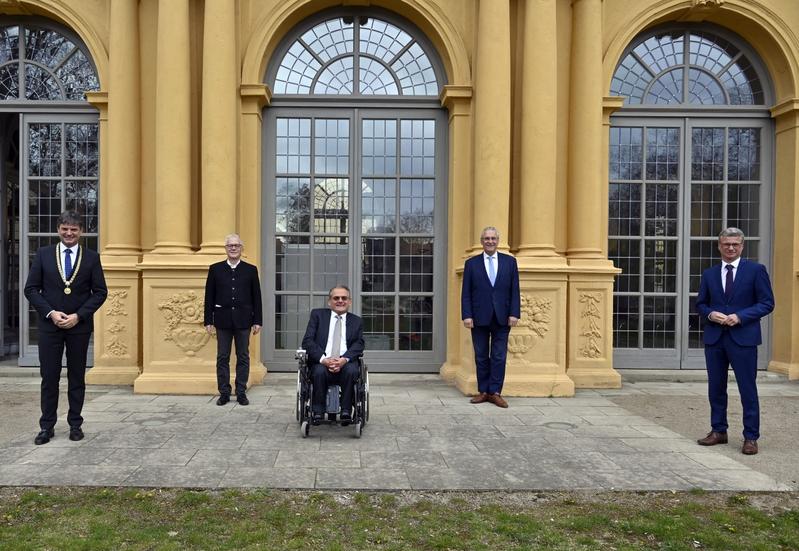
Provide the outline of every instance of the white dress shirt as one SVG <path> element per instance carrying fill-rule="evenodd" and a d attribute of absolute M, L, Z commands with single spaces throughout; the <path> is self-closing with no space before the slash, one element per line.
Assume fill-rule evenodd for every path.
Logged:
<path fill-rule="evenodd" d="M 320 361 L 330 357 L 332 349 L 333 337 L 337 314 L 332 309 L 330 312 L 330 320 L 327 340 L 326 342 L 325 353 L 320 359 Z M 346 317 L 347 313 L 343 313 L 341 317 L 340 356 L 343 356 L 347 349 L 346 342 Z"/>
<path fill-rule="evenodd" d="M 484 252 L 483 255 L 484 261 L 484 265 L 486 272 L 490 280 L 489 263 L 489 258 L 493 258 L 494 270 L 495 277 L 498 277 L 499 273 L 498 257 L 498 253 L 495 252 L 494 255 L 491 256 Z"/>
<path fill-rule="evenodd" d="M 71 247 L 67 247 L 60 241 L 59 246 L 62 270 L 66 268 L 66 254 L 65 252 L 68 248 L 71 252 L 71 258 L 70 260 L 73 271 L 75 269 L 79 246 L 77 244 Z M 62 274 L 66 277 L 66 273 Z"/>
<path fill-rule="evenodd" d="M 737 274 L 737 270 L 741 260 L 741 256 L 731 263 L 722 262 L 721 273 L 721 281 L 723 290 L 726 291 L 726 274 L 727 270 L 726 265 L 731 264 L 733 267 L 732 274 L 733 272 L 733 282 Z"/>

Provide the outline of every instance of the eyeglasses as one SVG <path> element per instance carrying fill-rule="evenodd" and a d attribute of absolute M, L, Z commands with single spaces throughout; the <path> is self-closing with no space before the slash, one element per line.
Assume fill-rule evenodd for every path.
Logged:
<path fill-rule="evenodd" d="M 742 243 L 721 243 L 721 246 L 725 248 L 738 248 L 742 246 L 744 244 Z"/>
<path fill-rule="evenodd" d="M 331 300 L 337 302 L 344 302 L 349 301 L 349 297 L 347 296 L 334 296 L 330 297 Z"/>
<path fill-rule="evenodd" d="M 240 248 L 243 246 L 240 244 L 227 244 L 226 243 L 225 248 L 231 249 L 235 249 Z"/>

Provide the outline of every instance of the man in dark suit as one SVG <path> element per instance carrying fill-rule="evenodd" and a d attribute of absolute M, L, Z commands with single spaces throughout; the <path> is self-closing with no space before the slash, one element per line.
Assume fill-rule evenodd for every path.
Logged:
<path fill-rule="evenodd" d="M 742 453 L 752 455 L 758 453 L 759 423 L 759 404 L 756 384 L 757 366 L 757 346 L 762 343 L 760 319 L 774 310 L 774 297 L 766 268 L 761 264 L 741 258 L 744 245 L 744 233 L 736 228 L 726 228 L 719 236 L 718 247 L 723 262 L 705 270 L 701 279 L 695 308 L 704 324 L 703 338 L 708 376 L 708 393 L 711 410 L 711 432 L 697 442 L 704 446 L 727 443 L 727 392 L 728 366 L 732 365 L 741 398 L 743 412 L 744 438 Z"/>
<path fill-rule="evenodd" d="M 301 344 L 307 353 L 313 385 L 312 408 L 312 424 L 319 425 L 326 407 L 327 386 L 337 384 L 341 386 L 341 424 L 345 426 L 350 424 L 353 401 L 353 385 L 359 375 L 359 367 L 356 359 L 363 354 L 364 348 L 362 319 L 358 316 L 348 312 L 351 302 L 351 295 L 348 287 L 340 285 L 329 290 L 328 302 L 329 308 L 313 309 Z"/>
<path fill-rule="evenodd" d="M 241 260 L 243 244 L 238 234 L 231 234 L 225 237 L 226 260 L 210 265 L 205 287 L 204 324 L 210 334 L 216 333 L 218 346 L 216 367 L 219 396 L 216 404 L 222 406 L 229 402 L 231 393 L 230 376 L 230 357 L 232 344 L 235 340 L 236 356 L 236 367 L 235 388 L 238 404 L 245 406 L 250 404 L 246 394 L 250 366 L 249 347 L 250 332 L 254 335 L 259 333 L 262 326 L 262 305 L 260 284 L 257 267 Z"/>
<path fill-rule="evenodd" d="M 520 289 L 517 262 L 512 256 L 497 252 L 499 234 L 495 227 L 486 227 L 481 234 L 482 253 L 467 259 L 464 268 L 461 301 L 462 319 L 465 327 L 471 331 L 475 357 L 478 394 L 469 401 L 474 404 L 490 402 L 507 409 L 508 405 L 501 395 L 504 380 L 508 338 L 511 327 L 516 326 L 520 317 Z"/>
<path fill-rule="evenodd" d="M 85 395 L 85 376 L 88 347 L 93 328 L 93 315 L 105 301 L 108 293 L 98 253 L 78 244 L 84 225 L 79 214 L 73 211 L 65 211 L 57 218 L 57 229 L 60 239 L 59 244 L 42 247 L 38 250 L 30 269 L 24 290 L 25 296 L 38 313 L 38 343 L 41 379 L 41 404 L 40 431 L 33 442 L 37 445 L 47 444 L 53 436 L 56 422 L 63 354 L 66 348 L 69 406 L 67 420 L 70 427 L 69 440 L 78 441 L 84 438 L 82 428 L 83 418 L 81 414 Z"/>

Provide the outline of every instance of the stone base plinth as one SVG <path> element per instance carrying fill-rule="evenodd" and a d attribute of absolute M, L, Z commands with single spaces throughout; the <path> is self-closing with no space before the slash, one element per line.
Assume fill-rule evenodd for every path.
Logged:
<path fill-rule="evenodd" d="M 771 371 L 782 374 L 787 376 L 789 380 L 799 380 L 799 363 L 791 363 L 787 362 L 771 361 L 768 365 L 768 371 Z"/>
<path fill-rule="evenodd" d="M 134 382 L 134 393 L 141 394 L 167 394 L 190 395 L 216 395 L 218 391 L 215 370 L 208 370 L 207 366 L 198 365 L 195 370 L 182 365 L 180 368 L 170 369 L 168 365 L 156 371 L 152 370 L 143 372 Z M 248 382 L 248 388 L 263 381 L 267 371 L 264 365 L 259 362 L 250 366 L 250 374 Z M 235 390 L 233 377 L 230 384 Z M 231 366 L 231 370 L 235 370 L 235 366 Z"/>
<path fill-rule="evenodd" d="M 568 370 L 568 375 L 574 382 L 575 388 L 622 388 L 622 382 L 621 375 L 615 370 L 603 366 L 599 367 L 573 367 Z"/>
<path fill-rule="evenodd" d="M 137 366 L 95 366 L 86 373 L 86 383 L 94 385 L 132 385 L 140 374 L 140 368 Z"/>

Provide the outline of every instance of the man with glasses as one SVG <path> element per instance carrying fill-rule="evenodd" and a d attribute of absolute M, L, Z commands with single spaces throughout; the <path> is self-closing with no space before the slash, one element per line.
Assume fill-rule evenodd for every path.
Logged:
<path fill-rule="evenodd" d="M 229 402 L 231 393 L 230 376 L 230 361 L 231 345 L 235 341 L 236 355 L 235 389 L 238 403 L 243 406 L 250 404 L 246 392 L 249 375 L 249 341 L 250 331 L 254 335 L 259 333 L 262 325 L 262 314 L 261 291 L 257 267 L 241 260 L 243 244 L 238 234 L 229 234 L 225 239 L 226 260 L 213 264 L 209 268 L 205 289 L 204 324 L 208 333 L 217 335 L 217 361 L 216 365 L 219 396 L 216 405 L 223 406 Z"/>
<path fill-rule="evenodd" d="M 311 423 L 319 426 L 326 408 L 326 399 L 328 386 L 338 384 L 341 388 L 341 424 L 346 427 L 352 421 L 353 387 L 359 373 L 357 359 L 364 351 L 363 329 L 361 317 L 348 312 L 351 305 L 351 293 L 347 286 L 339 285 L 330 289 L 328 297 L 328 308 L 313 309 L 301 344 L 307 353 L 313 386 Z"/>
<path fill-rule="evenodd" d="M 511 327 L 516 326 L 520 317 L 520 288 L 517 262 L 512 256 L 498 252 L 499 234 L 496 228 L 488 226 L 482 231 L 480 239 L 483 247 L 483 252 L 468 259 L 464 267 L 461 302 L 463 324 L 471 333 L 475 357 L 478 394 L 469 401 L 474 404 L 489 402 L 506 409 L 508 405 L 501 395 L 504 380 L 508 338 Z"/>
<path fill-rule="evenodd" d="M 727 402 L 728 366 L 732 366 L 738 386 L 743 410 L 743 454 L 752 455 L 758 453 L 759 425 L 759 404 L 756 384 L 757 368 L 757 346 L 762 343 L 760 319 L 774 310 L 774 297 L 766 268 L 761 264 L 741 258 L 744 245 L 744 234 L 740 229 L 730 227 L 720 233 L 718 243 L 722 263 L 707 269 L 702 274 L 695 308 L 704 324 L 703 338 L 708 378 L 708 394 L 711 411 L 711 433 L 698 441 L 698 445 L 709 446 L 728 443 Z"/>

